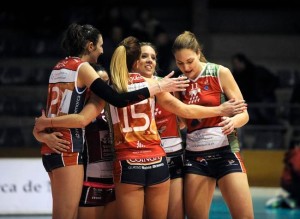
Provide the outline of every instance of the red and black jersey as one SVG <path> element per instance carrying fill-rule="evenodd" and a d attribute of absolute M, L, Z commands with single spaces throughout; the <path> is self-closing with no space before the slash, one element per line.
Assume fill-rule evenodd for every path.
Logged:
<path fill-rule="evenodd" d="M 46 113 L 48 117 L 53 117 L 65 115 L 70 114 L 79 113 L 83 109 L 86 99 L 86 88 L 78 88 L 77 83 L 78 71 L 80 67 L 84 62 L 80 58 L 74 57 L 68 57 L 60 61 L 59 61 L 52 71 L 49 79 L 48 92 Z M 84 138 L 84 129 L 78 128 L 53 128 L 52 131 L 58 131 L 62 133 L 64 138 L 71 143 L 71 147 L 68 152 L 82 152 L 83 148 Z M 53 151 L 46 145 L 42 143 L 41 153 L 43 154 L 52 153 Z"/>

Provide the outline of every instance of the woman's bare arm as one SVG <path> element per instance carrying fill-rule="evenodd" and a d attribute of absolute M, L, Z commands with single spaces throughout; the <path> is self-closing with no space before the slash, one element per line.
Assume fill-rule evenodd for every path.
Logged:
<path fill-rule="evenodd" d="M 228 99 L 229 98 L 239 99 L 242 100 L 243 98 L 243 96 L 232 74 L 228 68 L 221 66 L 220 69 L 220 73 L 219 71 L 221 85 L 224 92 Z M 246 124 L 249 120 L 249 115 L 246 109 L 242 113 L 236 114 L 235 115 L 231 117 L 234 127 L 234 128 L 238 128 L 241 127 Z"/>
<path fill-rule="evenodd" d="M 84 107 L 80 113 L 76 114 L 70 114 L 56 117 L 52 118 L 47 118 L 44 112 L 42 116 L 37 119 L 35 125 L 37 130 L 40 131 L 44 130 L 45 128 L 52 127 L 76 128 L 82 128 L 86 126 L 101 113 L 102 110 L 104 109 L 105 103 L 104 101 L 95 95 L 92 94 L 91 98 L 88 102 Z"/>
<path fill-rule="evenodd" d="M 156 94 L 157 100 L 157 101 L 162 107 L 168 111 L 173 113 L 183 118 L 206 118 L 220 116 L 230 116 L 236 113 L 239 113 L 245 110 L 246 106 L 243 100 L 239 100 L 239 101 L 233 99 L 228 101 L 224 103 L 219 106 L 212 107 L 208 107 L 197 105 L 189 105 L 185 104 L 170 94 L 170 93 L 165 92 L 157 95 Z"/>
<path fill-rule="evenodd" d="M 67 152 L 67 151 L 69 148 L 69 146 L 67 146 L 71 143 L 61 138 L 63 136 L 62 133 L 58 132 L 47 133 L 44 131 L 40 132 L 39 133 L 35 127 L 33 130 L 33 134 L 37 141 L 42 142 L 44 143 L 56 153 Z"/>

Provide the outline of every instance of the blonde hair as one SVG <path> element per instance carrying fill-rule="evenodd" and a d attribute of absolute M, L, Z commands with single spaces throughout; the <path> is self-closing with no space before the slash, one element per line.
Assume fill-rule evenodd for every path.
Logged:
<path fill-rule="evenodd" d="M 116 49 L 113 54 L 110 66 L 111 76 L 112 82 L 118 92 L 127 92 L 128 90 L 129 74 L 128 76 L 129 71 L 131 71 L 133 66 L 138 59 L 139 59 L 141 52 L 141 48 L 138 39 L 132 36 L 129 36 L 122 41 Z"/>
<path fill-rule="evenodd" d="M 207 61 L 203 53 L 202 52 L 202 47 L 196 37 L 192 32 L 188 31 L 184 31 L 183 33 L 176 37 L 172 47 L 172 51 L 173 55 L 178 51 L 182 49 L 189 49 L 195 52 L 196 53 L 200 52 L 200 61 L 203 62 L 207 62 Z"/>
<path fill-rule="evenodd" d="M 110 62 L 111 79 L 113 84 L 118 92 L 127 92 L 128 88 L 128 81 L 129 77 L 128 74 L 129 72 L 127 67 L 126 54 L 126 50 L 124 46 L 122 45 L 117 47 L 112 56 L 111 63 Z"/>

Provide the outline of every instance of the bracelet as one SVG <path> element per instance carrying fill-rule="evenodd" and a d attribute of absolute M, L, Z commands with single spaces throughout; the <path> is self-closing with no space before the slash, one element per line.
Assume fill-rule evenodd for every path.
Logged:
<path fill-rule="evenodd" d="M 162 89 L 159 82 L 157 82 L 160 92 L 162 92 Z"/>
<path fill-rule="evenodd" d="M 53 128 L 53 126 L 52 117 L 50 120 L 52 128 Z"/>

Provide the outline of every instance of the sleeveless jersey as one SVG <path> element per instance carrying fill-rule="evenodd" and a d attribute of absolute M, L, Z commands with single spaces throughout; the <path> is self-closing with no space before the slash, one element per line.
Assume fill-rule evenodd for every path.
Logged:
<path fill-rule="evenodd" d="M 154 118 L 154 112 L 155 104 L 153 98 L 149 98 L 135 104 L 122 108 L 117 108 L 111 105 L 110 104 L 111 117 L 113 126 L 114 142 L 114 148 L 117 160 L 148 158 L 163 156 L 165 156 L 165 153 L 161 145 L 160 137 L 158 133 Z M 129 73 L 129 79 L 128 92 L 146 87 L 149 86 L 148 85 L 144 78 L 138 73 Z"/>
<path fill-rule="evenodd" d="M 77 83 L 78 71 L 80 67 L 84 62 L 79 58 L 75 57 L 68 57 L 58 62 L 52 71 L 49 80 L 48 90 L 47 105 L 46 112 L 48 117 L 53 117 L 71 114 L 79 113 L 82 109 L 85 103 L 86 88 L 82 89 L 77 87 Z M 71 143 L 68 152 L 82 152 L 83 148 L 84 140 L 84 129 L 78 128 L 73 128 L 69 129 L 65 128 L 52 128 L 52 131 L 58 131 L 63 134 L 63 138 L 67 140 Z M 53 151 L 46 145 L 42 143 L 41 154 L 53 153 Z"/>
<path fill-rule="evenodd" d="M 178 124 L 178 119 L 176 115 L 166 110 L 158 104 L 156 102 L 155 113 L 155 118 L 156 124 L 159 134 L 161 138 L 161 142 L 162 146 L 167 154 L 182 150 L 183 149 L 182 145 L 182 141 Z M 159 80 L 159 77 L 155 77 L 156 80 Z"/>
<path fill-rule="evenodd" d="M 86 138 L 84 154 L 86 154 L 85 159 L 85 182 L 89 182 L 89 186 L 91 182 L 105 183 L 112 182 L 112 165 L 113 159 L 112 146 L 111 135 L 108 124 L 107 119 L 107 115 L 110 113 L 107 113 L 108 107 L 101 112 L 98 117 L 89 124 L 85 129 L 85 134 Z"/>
<path fill-rule="evenodd" d="M 186 151 L 199 152 L 219 148 L 225 146 L 230 145 L 232 152 L 236 152 L 239 151 L 239 143 L 238 143 L 236 130 L 229 135 L 228 136 L 223 134 L 221 129 L 218 125 L 221 121 L 221 117 L 212 117 L 214 118 L 194 119 L 186 119 L 187 125 L 187 132 Z M 223 91 L 220 83 L 219 74 L 219 70 L 220 66 L 216 64 L 211 63 L 207 63 L 207 64 L 195 80 L 190 79 L 189 87 L 184 91 L 180 93 L 180 97 L 183 102 L 187 104 L 193 104 L 205 106 L 218 106 L 226 101 L 226 97 Z"/>

